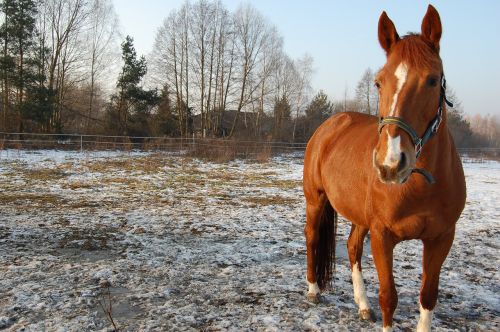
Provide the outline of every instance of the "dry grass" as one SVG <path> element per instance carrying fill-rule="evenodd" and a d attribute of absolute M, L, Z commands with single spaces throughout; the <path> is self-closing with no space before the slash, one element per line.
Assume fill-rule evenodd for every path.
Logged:
<path fill-rule="evenodd" d="M 91 182 L 77 181 L 73 181 L 75 182 L 65 183 L 61 186 L 63 187 L 61 188 L 74 190 L 83 189 L 90 189 L 96 186 L 96 184 Z"/>
<path fill-rule="evenodd" d="M 168 158 L 159 154 L 155 154 L 142 157 L 129 157 L 126 159 L 110 159 L 95 161 L 88 161 L 83 164 L 90 172 L 106 173 L 113 170 L 128 171 L 126 172 L 135 171 L 149 174 L 152 173 L 156 173 L 162 170 L 163 168 L 172 166 L 173 162 L 171 158 Z"/>
<path fill-rule="evenodd" d="M 91 212 L 99 208 L 105 208 L 124 213 L 138 206 L 146 204 L 173 205 L 181 207 L 196 206 L 200 207 L 212 204 L 220 204 L 224 206 L 249 206 L 254 207 L 281 204 L 296 204 L 297 200 L 280 196 L 281 190 L 295 189 L 301 185 L 300 181 L 279 179 L 280 174 L 270 169 L 262 169 L 258 166 L 246 168 L 243 172 L 238 165 L 208 164 L 208 167 L 200 166 L 200 162 L 189 157 L 173 157 L 162 154 L 152 154 L 139 156 L 122 156 L 118 158 L 84 159 L 79 162 L 70 162 L 59 164 L 57 168 L 30 169 L 24 163 L 12 163 L 0 179 L 4 193 L 0 195 L 0 206 L 12 204 L 46 208 L 58 207 Z M 270 196 L 259 193 L 261 188 L 270 189 L 276 193 Z M 51 193 L 53 187 L 65 189 L 59 196 Z M 24 188 L 34 188 L 33 193 L 23 193 Z M 102 197 L 102 189 L 109 193 Z M 243 187 L 252 189 L 241 191 Z M 11 181 L 16 178 L 23 181 Z"/>
<path fill-rule="evenodd" d="M 198 140 L 193 144 L 189 146 L 188 154 L 187 155 L 191 157 L 218 163 L 225 163 L 239 158 L 257 161 L 258 162 L 267 162 L 272 155 L 272 147 L 266 142 L 250 142 L 233 140 L 217 139 L 208 139 L 206 140 Z"/>
<path fill-rule="evenodd" d="M 74 201 L 70 203 L 70 208 L 73 209 L 80 209 L 97 208 L 103 205 L 102 202 L 98 202 L 85 200 L 77 200 L 79 201 Z"/>
<path fill-rule="evenodd" d="M 86 229 L 73 229 L 64 236 L 59 242 L 59 248 L 79 248 L 90 251 L 95 250 L 102 250 L 108 248 L 108 241 L 115 238 L 114 229 L 107 228 L 101 227 L 102 228 Z"/>
<path fill-rule="evenodd" d="M 111 170 L 121 169 L 122 170 L 131 170 L 130 160 L 113 160 L 109 159 L 104 161 L 101 160 L 97 161 L 88 161 L 83 164 L 84 167 L 88 169 L 89 172 L 105 173 Z"/>
<path fill-rule="evenodd" d="M 284 197 L 276 195 L 272 196 L 268 196 L 264 197 L 260 196 L 250 197 L 241 197 L 241 200 L 246 203 L 247 203 L 252 207 L 264 206 L 273 205 L 287 205 L 296 204 L 300 201 L 297 199 Z"/>
<path fill-rule="evenodd" d="M 26 201 L 36 205 L 43 204 L 48 204 L 57 205 L 62 204 L 63 200 L 60 196 L 48 193 L 18 193 L 8 194 L 0 193 L 0 204 L 13 204 L 26 205 Z"/>
<path fill-rule="evenodd" d="M 24 171 L 24 176 L 29 179 L 37 181 L 55 181 L 63 178 L 67 176 L 68 176 L 68 174 L 62 170 L 58 169 L 30 169 Z"/>
<path fill-rule="evenodd" d="M 297 188 L 298 187 L 302 187 L 302 181 L 294 180 L 274 180 L 274 181 L 262 183 L 258 186 L 265 188 L 277 188 L 285 190 Z"/>

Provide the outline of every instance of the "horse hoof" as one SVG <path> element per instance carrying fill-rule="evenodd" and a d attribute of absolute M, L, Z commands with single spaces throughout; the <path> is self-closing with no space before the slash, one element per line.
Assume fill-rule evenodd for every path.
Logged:
<path fill-rule="evenodd" d="M 359 310 L 359 316 L 361 320 L 368 320 L 372 322 L 376 322 L 375 314 L 374 314 L 373 310 L 369 309 Z"/>
<path fill-rule="evenodd" d="M 308 293 L 307 296 L 308 301 L 312 303 L 317 304 L 321 302 L 321 297 L 319 293 L 313 294 L 315 293 Z"/>

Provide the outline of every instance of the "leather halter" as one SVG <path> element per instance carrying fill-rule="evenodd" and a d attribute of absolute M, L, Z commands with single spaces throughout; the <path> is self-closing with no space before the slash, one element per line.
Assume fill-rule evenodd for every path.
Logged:
<path fill-rule="evenodd" d="M 441 84 L 439 104 L 438 110 L 436 116 L 430 122 L 421 138 L 409 123 L 402 118 L 393 116 L 381 117 L 379 121 L 379 125 L 378 129 L 380 134 L 384 125 L 396 125 L 409 135 L 415 147 L 416 157 L 417 159 L 420 155 L 423 147 L 431 137 L 433 137 L 437 132 L 442 121 L 443 109 L 443 101 L 450 107 L 454 106 L 446 97 L 446 81 L 443 73 L 441 76 Z M 424 176 L 429 183 L 432 184 L 436 182 L 430 173 L 423 169 L 414 168 L 411 173 L 418 173 Z"/>

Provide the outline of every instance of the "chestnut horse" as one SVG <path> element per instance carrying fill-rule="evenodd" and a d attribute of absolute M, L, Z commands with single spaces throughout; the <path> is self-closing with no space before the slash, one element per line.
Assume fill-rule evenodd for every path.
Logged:
<path fill-rule="evenodd" d="M 339 113 L 323 123 L 309 141 L 305 154 L 303 179 L 306 202 L 306 227 L 308 299 L 319 301 L 319 292 L 328 286 L 332 276 L 332 262 L 335 258 L 335 240 L 337 212 L 353 223 L 347 244 L 355 297 L 361 319 L 373 319 L 362 276 L 361 261 L 364 237 L 371 232 L 371 249 L 379 280 L 379 299 L 384 331 L 391 331 L 398 299 L 393 276 L 393 248 L 402 240 L 419 239 L 423 241 L 423 270 L 420 295 L 420 316 L 416 331 L 429 331 L 437 299 L 440 270 L 453 242 L 456 223 L 465 204 L 466 190 L 462 165 L 447 127 L 445 85 L 442 63 L 439 54 L 439 45 L 442 29 L 439 14 L 430 4 L 421 26 L 421 34 L 411 34 L 400 38 L 393 23 L 384 11 L 379 19 L 378 39 L 387 56 L 386 64 L 376 75 L 375 84 L 379 91 L 379 106 L 380 118 L 358 113 Z"/>

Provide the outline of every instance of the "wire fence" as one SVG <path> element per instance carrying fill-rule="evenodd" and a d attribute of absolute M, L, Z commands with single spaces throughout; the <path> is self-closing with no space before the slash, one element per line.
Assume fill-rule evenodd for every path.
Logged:
<path fill-rule="evenodd" d="M 289 152 L 300 152 L 305 150 L 306 143 L 296 143 L 273 141 L 258 141 L 234 139 L 187 137 L 158 137 L 90 135 L 70 134 L 54 134 L 10 133 L 0 132 L 0 149 L 36 150 L 47 149 L 82 151 L 97 151 L 114 150 L 129 151 L 133 150 L 174 152 L 205 157 L 215 157 L 228 158 L 241 157 L 246 158 L 263 156 Z"/>
<path fill-rule="evenodd" d="M 157 137 L 94 135 L 66 134 L 13 133 L 0 132 L 0 149 L 36 150 L 45 149 L 80 151 L 99 151 L 114 150 L 129 151 L 133 150 L 148 151 L 165 151 L 218 159 L 226 159 L 238 157 L 247 158 L 265 158 L 279 153 L 300 152 L 305 151 L 307 143 L 297 143 L 273 141 L 266 141 L 214 138 L 184 137 Z M 459 152 L 463 160 L 468 161 L 500 160 L 500 148 L 459 148 Z"/>

